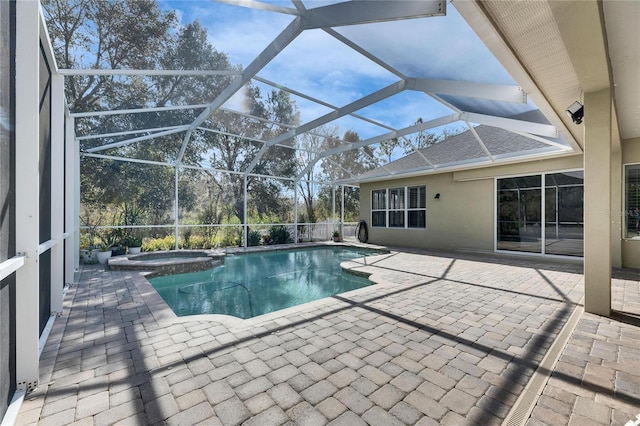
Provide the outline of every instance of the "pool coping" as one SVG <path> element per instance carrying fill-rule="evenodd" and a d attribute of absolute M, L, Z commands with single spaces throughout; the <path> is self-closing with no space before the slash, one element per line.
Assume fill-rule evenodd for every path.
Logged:
<path fill-rule="evenodd" d="M 219 250 L 214 250 L 205 249 L 201 250 L 175 250 L 146 252 L 138 254 L 118 256 L 117 257 L 108 259 L 108 267 L 113 270 L 139 271 L 150 272 L 149 277 L 201 271 L 223 264 L 224 262 L 225 253 Z M 173 259 L 180 256 L 181 260 Z"/>
<path fill-rule="evenodd" d="M 290 315 L 333 306 L 339 302 L 333 297 L 338 295 L 348 297 L 370 289 L 372 285 L 379 286 L 392 285 L 394 284 L 375 274 L 373 271 L 361 271 L 362 266 L 372 265 L 376 262 L 369 261 L 362 263 L 356 260 L 390 255 L 395 253 L 382 246 L 359 243 L 354 244 L 347 242 L 334 243 L 330 242 L 320 243 L 289 244 L 232 249 L 228 249 L 228 254 L 245 254 L 263 252 L 289 250 L 299 248 L 328 247 L 334 247 L 338 246 L 363 248 L 387 251 L 378 255 L 374 255 L 343 262 L 340 265 L 345 272 L 360 276 L 367 277 L 371 281 L 371 285 L 330 296 L 250 318 L 244 319 L 229 315 L 217 314 L 205 314 L 182 316 L 177 316 L 148 280 L 156 275 L 151 271 L 136 271 L 130 270 L 126 272 L 133 272 L 133 281 L 139 293 L 156 321 L 163 324 L 169 323 L 174 324 L 201 321 L 215 322 L 225 325 L 231 330 L 241 330 L 254 327 L 263 323 L 280 319 Z"/>
<path fill-rule="evenodd" d="M 426 305 L 415 305 L 420 312 L 405 312 L 405 301 L 416 302 L 416 298 L 405 291 L 429 290 L 430 282 L 418 283 L 420 277 L 435 277 L 447 285 L 466 284 L 505 292 L 501 284 L 514 283 L 511 273 L 522 273 L 545 286 L 559 284 L 580 309 L 582 302 L 575 302 L 582 288 L 583 274 L 573 265 L 553 267 L 556 262 L 532 262 L 529 257 L 522 262 L 506 256 L 460 256 L 456 253 L 438 253 L 396 248 L 378 268 L 386 268 L 389 281 L 393 273 L 405 275 L 394 282 L 395 289 L 388 291 L 378 286 L 368 286 L 354 292 L 365 291 L 352 300 L 335 300 L 327 308 L 311 310 L 246 329 L 246 320 L 241 320 L 230 327 L 197 317 L 184 317 L 183 324 L 171 324 L 175 319 L 154 311 L 154 294 L 148 293 L 144 301 L 134 283 L 139 282 L 142 289 L 149 288 L 143 275 L 129 271 L 104 271 L 104 265 L 91 265 L 82 269 L 79 283 L 68 288 L 63 316 L 57 320 L 40 365 L 41 379 L 39 388 L 24 401 L 17 424 L 26 426 L 41 423 L 62 424 L 61 416 L 76 415 L 75 420 L 82 422 L 120 418 L 126 423 L 144 422 L 145 415 L 157 416 L 159 406 L 142 399 L 136 390 L 148 389 L 150 383 L 162 383 L 169 377 L 175 382 L 162 398 L 164 408 L 186 399 L 184 391 L 203 386 L 216 387 L 228 383 L 221 374 L 230 374 L 238 368 L 246 374 L 258 360 L 274 361 L 270 375 L 259 373 L 252 385 L 236 383 L 232 388 L 246 392 L 248 388 L 292 370 L 305 374 L 299 361 L 300 353 L 325 357 L 330 350 L 323 343 L 327 338 L 343 359 L 353 354 L 365 362 L 367 371 L 357 371 L 363 377 L 376 369 L 383 352 L 395 358 L 391 362 L 405 371 L 393 380 L 412 375 L 410 362 L 404 354 L 394 353 L 398 344 L 407 346 L 413 353 L 423 339 L 416 338 L 432 331 L 439 331 L 425 338 L 450 351 L 471 343 L 462 353 L 474 356 L 474 343 L 445 338 L 448 332 L 465 340 L 465 334 L 452 328 L 460 318 L 444 312 L 445 320 L 434 322 L 420 313 Z M 558 423 L 584 422 L 585 416 L 592 416 L 593 408 L 605 406 L 614 418 L 626 420 L 636 417 L 638 405 L 632 406 L 625 398 L 635 394 L 613 382 L 602 380 L 600 374 L 589 373 L 590 367 L 600 371 L 600 363 L 590 355 L 592 349 L 602 350 L 602 344 L 633 350 L 637 324 L 573 311 L 579 322 L 561 355 L 584 362 L 581 367 L 568 367 L 560 361 L 556 367 L 539 368 L 546 382 L 542 396 L 530 386 L 536 379 L 537 370 L 527 383 L 523 392 L 539 399 L 530 416 L 517 401 L 511 407 L 513 412 L 534 422 L 545 421 L 551 413 Z M 631 303 L 637 303 L 638 271 L 617 272 L 613 290 L 618 309 L 623 308 L 622 300 L 632 295 Z M 481 365 L 492 387 L 477 399 L 476 408 L 487 407 L 480 403 L 501 390 L 504 369 L 495 370 L 494 352 L 486 352 Z M 104 334 L 96 333 L 94 321 L 86 321 L 86 315 L 100 309 L 103 315 L 115 308 L 124 310 L 118 318 L 109 316 L 109 325 Z M 395 337 L 370 350 L 377 355 L 369 360 L 364 359 L 368 345 L 377 340 L 376 334 L 363 333 L 362 327 L 368 324 Z M 499 308 L 487 314 L 478 312 L 492 321 L 479 325 L 489 333 L 499 324 L 514 325 L 513 319 L 495 317 L 503 311 Z M 572 415 L 549 411 L 549 402 L 573 405 Z M 179 423 L 192 414 L 193 408 L 181 406 L 169 422 Z M 629 364 L 618 357 L 606 365 L 621 373 L 629 372 Z M 96 418 L 87 412 L 96 404 L 97 395 L 102 395 L 110 405 L 99 410 Z M 227 408 L 229 403 L 215 401 L 208 395 L 198 407 Z M 343 391 L 327 396 L 323 406 L 356 394 Z M 358 416 L 364 419 L 394 413 L 377 409 Z M 467 282 L 465 273 L 476 278 L 479 264 L 487 271 L 484 278 Z M 103 356 L 108 351 L 111 355 L 110 363 L 94 365 L 97 354 Z M 354 374 L 346 363 L 344 368 L 334 374 L 334 379 Z M 427 400 L 427 396 L 417 392 L 420 398 L 401 408 L 408 409 Z M 119 405 L 124 395 L 130 396 L 130 388 L 137 394 L 133 404 L 127 399 L 126 404 Z M 259 423 L 266 415 L 251 413 L 250 423 Z M 508 349 L 515 360 L 522 354 L 516 345 Z M 440 368 L 422 360 L 421 364 L 429 369 L 425 374 Z M 217 424 L 218 420 L 213 410 L 205 421 Z M 361 341 L 353 351 L 348 345 L 352 338 Z M 326 379 L 322 375 L 310 383 L 322 383 L 326 390 Z M 84 366 L 80 372 L 69 368 L 71 363 Z M 426 423 L 439 417 L 425 413 Z M 354 267 L 362 269 L 375 267 L 370 263 Z M 282 406 L 290 420 L 295 413 Z M 454 264 L 457 268 L 454 276 L 447 276 Z M 291 395 L 304 398 L 302 389 Z M 504 424 L 513 419 L 500 414 Z M 518 368 L 521 362 L 504 361 Z M 611 424 L 593 418 L 594 424 Z M 510 392 L 518 397 L 521 392 L 514 388 Z M 283 365 L 287 361 L 286 370 L 273 370 Z M 543 350 L 543 346 L 536 346 L 536 354 Z M 375 402 L 367 393 L 364 400 Z M 472 381 L 474 372 L 465 372 Z M 174 413 L 165 411 L 165 419 Z M 527 299 L 517 306 L 527 306 Z M 535 310 L 528 314 L 535 320 Z M 131 361 L 132 357 L 136 363 L 135 372 Z M 328 360 L 333 367 L 338 365 L 332 360 Z M 233 331 L 236 326 L 243 329 L 238 332 Z M 282 357 L 273 355 L 287 351 Z M 60 407 L 72 407 L 61 412 Z M 425 293 L 424 301 L 431 304 Z M 544 359 L 550 358 L 548 349 Z M 557 341 L 554 346 L 565 346 Z M 511 306 L 506 312 L 515 312 Z M 542 319 L 549 314 L 540 313 Z M 367 292 L 375 293 L 372 299 Z M 118 393 L 126 388 L 126 394 Z"/>

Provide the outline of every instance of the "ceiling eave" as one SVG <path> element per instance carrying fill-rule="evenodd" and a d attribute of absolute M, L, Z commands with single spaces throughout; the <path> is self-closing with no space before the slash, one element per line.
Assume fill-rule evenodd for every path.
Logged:
<path fill-rule="evenodd" d="M 581 100 L 582 90 L 578 76 L 575 72 L 569 54 L 564 48 L 560 31 L 555 22 L 550 2 L 535 0 L 513 1 L 497 0 L 452 0 L 453 5 L 490 50 L 550 121 L 567 140 L 576 153 L 582 152 L 584 145 L 583 127 L 576 126 L 567 115 L 565 109 L 576 100 Z M 532 26 L 531 31 L 524 31 L 521 23 L 526 20 Z M 545 35 L 545 44 L 540 42 L 540 33 Z M 528 9 L 536 14 L 523 13 Z M 539 61 L 540 56 L 544 57 L 546 61 Z M 531 19 L 536 19 L 534 24 Z"/>

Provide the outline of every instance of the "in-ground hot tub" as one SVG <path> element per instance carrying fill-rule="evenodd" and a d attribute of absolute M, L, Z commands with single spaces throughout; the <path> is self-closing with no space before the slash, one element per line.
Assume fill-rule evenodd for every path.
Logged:
<path fill-rule="evenodd" d="M 146 271 L 151 272 L 150 276 L 158 276 L 201 271 L 206 270 L 224 263 L 225 253 L 213 250 L 173 250 L 171 251 L 165 251 L 147 252 L 139 254 L 113 257 L 108 260 L 109 268 L 113 270 Z"/>

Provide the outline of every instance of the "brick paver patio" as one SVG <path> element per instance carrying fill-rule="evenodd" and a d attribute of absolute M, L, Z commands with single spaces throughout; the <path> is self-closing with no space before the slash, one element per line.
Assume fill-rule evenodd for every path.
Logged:
<path fill-rule="evenodd" d="M 394 252 L 349 264 L 356 271 L 371 273 L 376 285 L 249 320 L 217 316 L 175 317 L 142 276 L 134 272 L 108 271 L 99 266 L 84 266 L 78 284 L 66 293 L 64 315 L 57 320 L 41 358 L 41 382 L 37 390 L 27 396 L 17 422 L 21 425 L 106 424 L 246 425 L 361 425 L 502 424 L 574 310 L 579 308 L 583 293 L 582 266 L 506 257 Z M 640 326 L 583 313 L 528 420 L 529 424 L 624 424 L 640 413 Z M 640 313 L 639 275 L 623 270 L 613 284 L 615 308 Z"/>

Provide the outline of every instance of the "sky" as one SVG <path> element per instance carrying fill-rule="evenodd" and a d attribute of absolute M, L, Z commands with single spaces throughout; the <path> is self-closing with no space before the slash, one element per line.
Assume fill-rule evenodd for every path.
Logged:
<path fill-rule="evenodd" d="M 516 84 L 468 26 L 452 5 L 448 3 L 446 16 L 343 27 L 335 29 L 409 77 L 459 80 L 503 84 Z M 307 30 L 300 35 L 260 72 L 258 76 L 340 107 L 399 80 L 399 77 L 372 62 L 322 30 Z M 203 0 L 158 0 L 162 8 L 177 10 L 182 25 L 197 19 L 207 28 L 211 44 L 219 51 L 228 54 L 231 64 L 241 64 L 245 69 L 254 59 L 295 17 L 289 15 Z M 357 112 L 394 128 L 410 126 L 419 118 L 427 120 L 450 114 L 454 112 L 421 92 L 405 91 L 378 104 L 370 106 Z M 381 128 L 346 116 L 338 122 L 343 132 L 350 128 L 357 131 L 362 139 L 381 133 Z M 300 111 L 303 124 L 330 111 L 327 107 L 293 96 Z M 307 8 L 331 4 L 323 1 L 304 2 Z M 289 1 L 271 2 L 293 8 Z"/>

